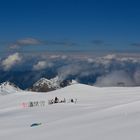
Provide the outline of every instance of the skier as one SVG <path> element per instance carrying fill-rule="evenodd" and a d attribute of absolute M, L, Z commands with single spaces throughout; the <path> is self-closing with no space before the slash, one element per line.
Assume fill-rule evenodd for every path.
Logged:
<path fill-rule="evenodd" d="M 59 100 L 56 96 L 54 102 L 54 103 L 58 103 L 59 101 Z"/>
<path fill-rule="evenodd" d="M 74 101 L 72 98 L 71 100 L 72 104 Z"/>

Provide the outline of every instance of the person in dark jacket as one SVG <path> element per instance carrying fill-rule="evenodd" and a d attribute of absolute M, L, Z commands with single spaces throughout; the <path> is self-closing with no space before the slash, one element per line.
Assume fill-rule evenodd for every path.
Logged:
<path fill-rule="evenodd" d="M 58 103 L 59 101 L 59 100 L 56 96 L 54 102 L 54 103 Z"/>

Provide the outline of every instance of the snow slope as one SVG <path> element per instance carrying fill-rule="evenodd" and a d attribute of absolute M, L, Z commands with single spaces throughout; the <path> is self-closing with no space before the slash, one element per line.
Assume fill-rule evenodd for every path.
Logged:
<path fill-rule="evenodd" d="M 65 140 L 129 140 L 140 140 L 140 134 L 139 132 L 140 128 L 140 87 L 108 87 L 104 88 L 94 87 L 89 86 L 80 84 L 76 84 L 51 92 L 45 93 L 23 92 L 18 93 L 10 94 L 6 96 L 0 96 L 0 139 L 3 140 L 50 140 L 48 139 L 54 140 L 58 139 Z M 77 99 L 77 103 L 62 103 L 50 105 L 34 107 L 24 108 L 20 105 L 24 102 L 37 101 L 47 101 L 55 97 L 56 96 L 60 99 L 66 98 L 67 102 L 71 98 Z M 42 123 L 42 125 L 34 127 L 29 126 L 34 123 Z"/>

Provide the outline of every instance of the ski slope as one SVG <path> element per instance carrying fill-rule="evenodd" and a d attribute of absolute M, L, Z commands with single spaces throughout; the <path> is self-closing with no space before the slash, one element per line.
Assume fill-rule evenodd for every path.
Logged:
<path fill-rule="evenodd" d="M 3 96 L 0 96 L 0 140 L 54 140 L 58 139 L 65 140 L 140 140 L 140 87 L 108 87 L 102 88 L 89 86 L 81 84 L 76 84 L 51 92 L 45 93 L 41 93 L 29 92 L 21 91 Z M 60 99 L 65 98 L 67 102 L 49 105 L 32 107 L 23 107 L 21 103 L 26 103 L 32 101 L 47 101 L 53 98 L 53 100 L 56 96 Z M 77 99 L 77 103 L 69 103 L 69 98 Z M 33 127 L 29 126 L 34 123 L 41 123 L 41 125 Z"/>

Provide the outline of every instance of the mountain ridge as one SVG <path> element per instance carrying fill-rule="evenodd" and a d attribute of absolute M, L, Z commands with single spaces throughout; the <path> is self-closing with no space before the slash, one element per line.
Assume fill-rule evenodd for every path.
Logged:
<path fill-rule="evenodd" d="M 3 95 L 4 95 L 17 92 L 22 91 L 21 89 L 14 84 L 8 81 L 1 83 L 0 86 L 0 94 Z"/>
<path fill-rule="evenodd" d="M 29 91 L 44 92 L 52 91 L 58 89 L 65 87 L 74 83 L 74 82 L 77 83 L 73 80 L 63 80 L 59 79 L 58 75 L 57 77 L 50 79 L 44 78 L 44 77 L 39 80 L 33 84 L 33 86 L 28 89 Z"/>

